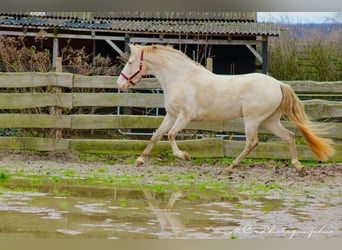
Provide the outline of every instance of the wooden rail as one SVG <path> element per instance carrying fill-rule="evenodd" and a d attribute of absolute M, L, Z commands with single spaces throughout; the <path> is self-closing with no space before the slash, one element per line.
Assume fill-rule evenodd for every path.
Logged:
<path fill-rule="evenodd" d="M 0 73 L 0 128 L 60 129 L 77 130 L 118 129 L 154 129 L 158 128 L 163 117 L 135 115 L 120 115 L 110 114 L 102 115 L 90 113 L 73 114 L 72 109 L 88 107 L 92 108 L 115 107 L 164 108 L 163 94 L 147 93 L 118 93 L 116 86 L 117 77 L 99 76 L 83 76 L 66 73 Z M 329 119 L 334 122 L 324 123 L 318 123 L 322 128 L 331 127 L 327 132 L 327 136 L 334 139 L 336 143 L 337 153 L 332 160 L 342 161 L 341 147 L 342 125 L 339 121 L 342 117 L 342 102 L 338 100 L 333 101 L 328 98 L 332 97 L 342 97 L 342 81 L 330 82 L 296 81 L 292 82 L 285 82 L 291 85 L 299 96 L 328 97 L 324 99 L 312 99 L 303 101 L 307 113 L 313 120 L 320 121 Z M 20 149 L 49 151 L 73 149 L 88 152 L 109 152 L 117 154 L 139 154 L 148 141 L 140 140 L 136 141 L 128 140 L 113 140 L 62 138 L 52 138 L 14 137 L 0 137 L 0 149 Z M 236 156 L 242 149 L 245 142 L 215 138 L 179 141 L 180 147 L 188 151 L 194 156 Z M 217 132 L 244 133 L 242 119 L 233 121 L 209 123 L 205 122 L 194 122 L 189 124 L 186 129 Z M 278 141 L 262 143 L 250 157 L 263 158 L 288 158 L 287 146 L 283 143 Z M 143 90 L 160 89 L 159 83 L 154 79 L 144 79 L 135 90 Z M 306 145 L 299 145 L 299 158 L 310 160 L 315 159 Z M 32 112 L 32 109 L 52 108 L 60 108 L 60 113 Z M 160 142 L 153 152 L 157 153 L 170 149 L 167 142 Z M 301 136 L 299 131 L 289 122 L 283 121 L 285 126 L 295 132 L 296 136 Z M 260 128 L 259 133 L 263 135 L 271 135 L 267 130 Z"/>

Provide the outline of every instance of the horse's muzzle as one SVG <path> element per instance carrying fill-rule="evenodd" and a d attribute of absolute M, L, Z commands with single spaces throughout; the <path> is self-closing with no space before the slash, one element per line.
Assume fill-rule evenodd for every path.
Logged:
<path fill-rule="evenodd" d="M 118 80 L 117 81 L 117 85 L 119 90 L 122 91 L 127 91 L 127 90 L 129 86 L 131 84 L 120 76 Z"/>
<path fill-rule="evenodd" d="M 119 90 L 124 92 L 128 90 L 129 84 L 126 84 L 120 87 L 119 86 Z"/>

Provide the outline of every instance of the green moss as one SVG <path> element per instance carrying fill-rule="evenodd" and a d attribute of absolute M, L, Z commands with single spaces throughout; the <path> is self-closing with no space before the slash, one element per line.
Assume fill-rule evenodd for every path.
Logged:
<path fill-rule="evenodd" d="M 170 179 L 169 175 L 160 175 L 162 176 L 157 176 L 153 179 L 156 181 L 161 181 L 168 182 Z"/>
<path fill-rule="evenodd" d="M 283 189 L 283 188 L 280 184 L 276 183 L 270 183 L 266 184 L 260 183 L 257 182 L 252 180 L 253 181 L 248 181 L 243 183 L 238 187 L 236 189 L 237 192 L 240 192 L 245 193 L 249 195 L 255 195 L 266 194 L 273 190 Z"/>
<path fill-rule="evenodd" d="M 238 239 L 238 236 L 237 236 L 233 234 L 231 234 L 230 237 L 230 239 Z"/>
<path fill-rule="evenodd" d="M 62 174 L 67 177 L 72 177 L 76 175 L 76 171 L 72 170 L 67 170 Z"/>
<path fill-rule="evenodd" d="M 99 169 L 98 167 L 97 172 L 102 173 L 106 173 L 107 171 L 107 169 L 102 167 L 100 168 Z"/>
<path fill-rule="evenodd" d="M 35 186 L 41 186 L 42 184 L 42 180 L 39 178 L 35 178 L 31 180 L 31 184 Z"/>
<path fill-rule="evenodd" d="M 0 182 L 4 182 L 8 181 L 9 177 L 10 179 L 10 174 L 6 172 L 0 172 Z"/>

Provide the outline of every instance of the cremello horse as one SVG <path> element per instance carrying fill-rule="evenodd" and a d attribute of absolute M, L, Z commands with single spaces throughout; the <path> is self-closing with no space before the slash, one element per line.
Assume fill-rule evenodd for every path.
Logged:
<path fill-rule="evenodd" d="M 117 82 L 119 90 L 125 91 L 130 87 L 138 84 L 144 74 L 152 74 L 158 79 L 164 92 L 166 116 L 140 157 L 136 161 L 136 166 L 143 165 L 155 144 L 167 132 L 174 155 L 183 159 L 190 159 L 189 154 L 180 150 L 175 141 L 175 137 L 190 121 L 225 121 L 242 117 L 244 121 L 246 140 L 246 146 L 225 171 L 227 175 L 258 145 L 258 126 L 262 125 L 287 142 L 290 152 L 292 163 L 298 171 L 303 171 L 303 167 L 298 160 L 293 133 L 285 128 L 280 122 L 281 114 L 286 114 L 291 121 L 299 128 L 312 150 L 319 160 L 324 161 L 334 153 L 331 140 L 317 136 L 319 131 L 311 128 L 302 104 L 290 86 L 264 74 L 256 73 L 232 76 L 214 74 L 199 64 L 193 61 L 180 51 L 164 46 L 155 45 L 147 46 L 130 45 L 131 54 L 127 63 L 123 69 Z"/>

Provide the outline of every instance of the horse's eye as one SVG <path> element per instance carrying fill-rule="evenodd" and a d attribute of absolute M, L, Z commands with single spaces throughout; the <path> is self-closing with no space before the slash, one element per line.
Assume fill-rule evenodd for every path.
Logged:
<path fill-rule="evenodd" d="M 132 63 L 133 62 L 129 61 L 128 64 L 131 65 Z"/>

